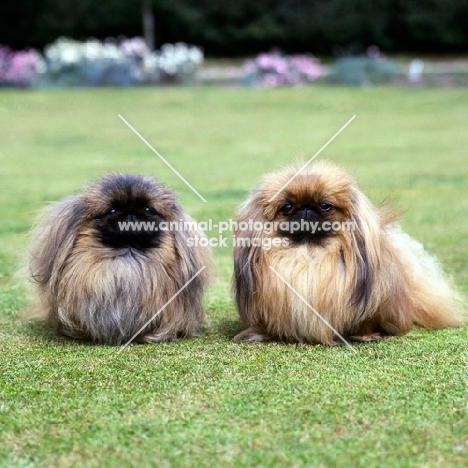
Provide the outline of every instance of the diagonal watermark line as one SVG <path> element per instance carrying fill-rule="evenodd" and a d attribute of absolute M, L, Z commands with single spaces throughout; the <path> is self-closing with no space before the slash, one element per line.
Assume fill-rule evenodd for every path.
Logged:
<path fill-rule="evenodd" d="M 129 341 L 120 347 L 118 354 L 120 354 L 140 333 L 144 330 L 146 326 L 154 320 L 173 300 L 193 281 L 207 266 L 203 266 L 200 270 L 198 270 L 196 274 L 189 280 L 169 299 L 150 319 L 131 337 Z"/>
<path fill-rule="evenodd" d="M 340 130 L 335 133 L 309 160 L 297 171 L 296 174 L 287 181 L 268 201 L 269 203 L 276 198 L 278 194 L 298 176 L 300 172 L 310 164 L 329 144 L 356 118 L 356 115 L 353 116 L 346 124 L 342 126 Z"/>
<path fill-rule="evenodd" d="M 203 202 L 208 202 L 187 180 L 167 161 L 148 141 L 119 113 L 118 116 L 137 136 L 157 155 L 176 175 L 196 194 Z"/>
<path fill-rule="evenodd" d="M 354 347 L 350 345 L 350 344 L 331 324 L 325 319 L 322 316 L 315 308 L 311 306 L 303 296 L 280 274 L 271 266 L 268 266 L 285 284 L 290 289 L 303 301 L 306 306 L 316 314 L 318 318 L 328 326 L 343 342 L 346 345 L 355 353 L 358 353 Z"/>

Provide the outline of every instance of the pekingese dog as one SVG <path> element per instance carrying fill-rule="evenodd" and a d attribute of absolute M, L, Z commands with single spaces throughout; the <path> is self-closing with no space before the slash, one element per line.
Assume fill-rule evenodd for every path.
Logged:
<path fill-rule="evenodd" d="M 173 192 L 151 178 L 134 175 L 109 175 L 85 187 L 82 193 L 59 202 L 46 209 L 32 233 L 33 238 L 30 253 L 30 278 L 36 285 L 41 299 L 40 316 L 48 319 L 60 333 L 73 338 L 90 340 L 96 343 L 118 345 L 125 343 L 137 334 L 136 341 L 152 343 L 172 341 L 180 337 L 197 336 L 203 320 L 202 294 L 207 282 L 211 258 L 208 249 L 201 246 L 197 240 L 205 237 L 179 205 Z"/>
<path fill-rule="evenodd" d="M 330 163 L 320 161 L 299 172 L 300 165 L 266 175 L 260 186 L 254 190 L 240 211 L 234 238 L 234 271 L 233 287 L 238 310 L 245 330 L 235 337 L 235 341 L 246 342 L 273 339 L 297 343 L 341 344 L 343 340 L 366 341 L 377 340 L 385 336 L 406 334 L 414 325 L 435 329 L 462 324 L 463 310 L 460 297 L 443 275 L 436 261 L 424 251 L 422 246 L 398 228 L 389 209 L 376 208 L 358 188 L 349 174 Z"/>

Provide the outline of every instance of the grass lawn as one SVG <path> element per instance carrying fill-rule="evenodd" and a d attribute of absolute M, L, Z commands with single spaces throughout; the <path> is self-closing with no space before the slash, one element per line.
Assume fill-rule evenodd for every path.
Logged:
<path fill-rule="evenodd" d="M 416 330 L 404 337 L 356 346 L 357 355 L 345 347 L 298 346 L 273 343 L 240 346 L 231 341 L 240 328 L 229 290 L 232 267 L 230 248 L 216 249 L 216 278 L 206 295 L 206 323 L 204 337 L 163 345 L 132 345 L 119 355 L 117 348 L 84 344 L 57 336 L 43 324 L 22 324 L 18 315 L 29 299 L 23 281 L 16 273 L 27 245 L 26 234 L 38 210 L 48 202 L 76 192 L 81 185 L 111 171 L 153 174 L 179 193 L 181 203 L 196 220 L 228 220 L 262 174 L 301 157 L 309 158 L 355 113 L 357 117 L 320 156 L 340 164 L 354 174 L 364 192 L 377 203 L 388 196 L 404 209 L 402 227 L 437 255 L 462 291 L 468 294 L 468 137 L 467 126 L 468 92 L 464 89 L 351 89 L 318 87 L 280 90 L 221 89 L 216 88 L 29 91 L 0 90 L 1 165 L 0 242 L 0 425 L 2 429 L 0 467 L 119 467 L 142 466 L 173 467 L 443 467 L 468 466 L 467 362 L 468 328 L 431 332 Z M 204 203 L 126 127 L 117 114 L 128 120 L 208 201 Z"/>

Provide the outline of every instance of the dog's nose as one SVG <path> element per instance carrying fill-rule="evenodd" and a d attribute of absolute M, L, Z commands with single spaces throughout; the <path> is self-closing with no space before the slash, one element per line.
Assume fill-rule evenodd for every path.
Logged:
<path fill-rule="evenodd" d="M 309 206 L 302 206 L 299 212 L 301 218 L 304 219 L 309 220 L 316 219 L 316 214 L 314 210 Z"/>
<path fill-rule="evenodd" d="M 128 213 L 126 219 L 126 221 L 130 222 L 134 222 L 138 221 L 138 220 L 137 216 L 133 213 Z"/>

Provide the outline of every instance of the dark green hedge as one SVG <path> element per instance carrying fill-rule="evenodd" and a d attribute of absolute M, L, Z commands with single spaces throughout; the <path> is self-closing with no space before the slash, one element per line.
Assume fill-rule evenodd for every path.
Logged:
<path fill-rule="evenodd" d="M 183 41 L 202 46 L 208 56 L 231 56 L 251 54 L 277 46 L 288 52 L 310 52 L 318 54 L 342 54 L 359 53 L 368 45 L 375 44 L 387 52 L 425 53 L 464 52 L 468 43 L 466 0 L 197 0 L 153 0 L 157 45 L 167 42 Z M 141 0 L 2 0 L 0 4 L 0 42 L 17 49 L 31 46 L 40 48 L 62 35 L 77 39 L 123 35 L 130 37 L 141 34 Z"/>

